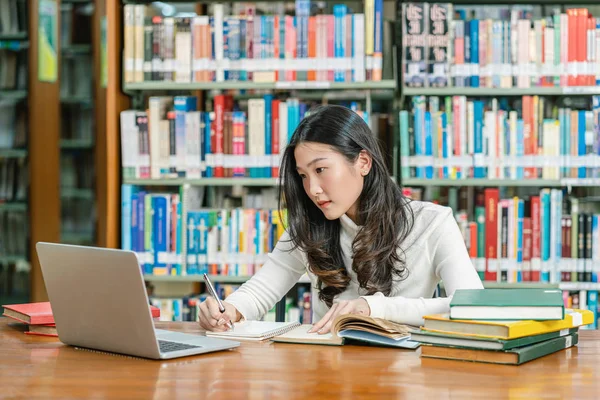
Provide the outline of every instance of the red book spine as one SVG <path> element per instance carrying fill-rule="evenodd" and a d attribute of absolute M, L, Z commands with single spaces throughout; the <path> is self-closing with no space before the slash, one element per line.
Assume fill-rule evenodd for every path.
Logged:
<path fill-rule="evenodd" d="M 497 245 L 498 223 L 498 213 L 499 189 L 487 188 L 484 193 L 486 222 L 485 227 L 486 231 L 485 238 L 486 245 L 485 246 L 486 268 L 484 278 L 487 281 L 497 281 Z"/>
<path fill-rule="evenodd" d="M 224 177 L 224 165 L 223 161 L 224 145 L 224 115 L 226 99 L 224 95 L 216 95 L 214 98 L 215 126 L 215 131 L 214 154 L 215 162 L 213 176 L 218 178 L 220 177 Z"/>

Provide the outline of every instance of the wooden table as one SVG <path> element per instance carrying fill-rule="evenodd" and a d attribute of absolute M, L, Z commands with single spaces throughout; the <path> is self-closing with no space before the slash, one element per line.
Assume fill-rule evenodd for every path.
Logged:
<path fill-rule="evenodd" d="M 497 399 L 538 398 L 569 399 L 600 398 L 600 332 L 582 330 L 578 346 L 528 363 L 518 367 L 420 358 L 417 351 L 346 345 L 342 347 L 275 343 L 244 343 L 234 350 L 165 361 L 143 360 L 88 352 L 64 345 L 55 338 L 25 335 L 23 325 L 11 322 L 8 318 L 0 318 L 0 398 L 61 399 L 85 398 L 104 399 L 153 399 L 164 398 L 263 399 L 368 398 L 381 399 L 396 398 L 419 399 Z M 195 323 L 159 323 L 157 327 L 196 333 L 201 332 Z"/>

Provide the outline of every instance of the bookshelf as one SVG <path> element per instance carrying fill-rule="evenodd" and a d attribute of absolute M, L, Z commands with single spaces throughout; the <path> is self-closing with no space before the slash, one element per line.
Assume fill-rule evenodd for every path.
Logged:
<path fill-rule="evenodd" d="M 92 23 L 96 9 L 95 3 L 91 0 L 87 2 L 67 3 L 61 4 L 61 44 L 60 48 L 61 60 L 60 65 L 61 137 L 60 141 L 61 157 L 61 243 L 94 245 L 96 225 L 94 167 L 94 145 L 96 137 L 95 122 L 94 83 L 99 75 L 94 68 L 92 48 Z"/>
<path fill-rule="evenodd" d="M 586 292 L 599 290 L 597 279 L 599 246 L 594 225 L 600 210 L 598 206 L 597 144 L 597 108 L 600 90 L 598 75 L 599 59 L 572 50 L 595 47 L 597 19 L 588 25 L 574 18 L 598 17 L 599 10 L 595 1 L 492 1 L 473 1 L 457 0 L 434 5 L 444 18 L 436 20 L 437 32 L 429 30 L 433 23 L 428 13 L 434 6 L 431 1 L 418 2 L 414 9 L 408 10 L 407 2 L 399 2 L 405 7 L 397 9 L 399 24 L 406 28 L 408 19 L 415 29 L 411 32 L 403 28 L 396 38 L 399 45 L 398 65 L 403 65 L 399 82 L 400 156 L 398 181 L 411 195 L 440 198 L 452 206 L 474 263 L 487 287 L 549 287 L 561 289 L 573 306 L 596 308 L 595 297 Z M 542 210 L 550 221 L 536 226 L 536 206 L 529 203 L 540 197 L 553 206 Z M 564 23 L 575 23 L 580 30 L 563 32 Z M 579 133 L 580 129 L 589 133 L 587 142 Z M 585 69 L 572 68 L 576 62 L 586 65 Z M 532 232 L 542 242 L 531 241 Z M 431 48 L 422 47 L 420 43 L 433 43 Z M 436 51 L 442 58 L 431 58 Z M 421 53 L 425 58 L 410 58 Z M 588 11 L 568 11 L 576 8 Z"/>

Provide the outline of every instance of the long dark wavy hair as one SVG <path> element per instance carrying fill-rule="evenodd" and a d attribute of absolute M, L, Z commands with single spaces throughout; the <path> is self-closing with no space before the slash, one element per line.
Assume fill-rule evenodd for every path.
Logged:
<path fill-rule="evenodd" d="M 279 209 L 287 208 L 288 224 L 287 228 L 293 248 L 299 248 L 306 253 L 310 271 L 318 277 L 319 298 L 331 308 L 335 296 L 345 291 L 350 281 L 343 260 L 340 242 L 340 220 L 328 220 L 305 192 L 301 178 L 296 169 L 295 147 L 303 142 L 314 142 L 328 145 L 345 157 L 349 163 L 354 163 L 363 149 L 371 156 L 372 166 L 364 181 L 364 186 L 358 202 L 357 222 L 361 227 L 352 244 L 353 254 L 352 270 L 357 274 L 359 286 L 369 294 L 381 292 L 386 296 L 390 294 L 394 281 L 406 279 L 408 274 L 401 245 L 411 231 L 414 224 L 414 215 L 408 199 L 403 195 L 400 187 L 391 180 L 378 143 L 368 126 L 358 114 L 345 107 L 332 105 L 314 107 L 299 124 L 283 154 L 281 162 L 282 183 L 279 189 Z"/>

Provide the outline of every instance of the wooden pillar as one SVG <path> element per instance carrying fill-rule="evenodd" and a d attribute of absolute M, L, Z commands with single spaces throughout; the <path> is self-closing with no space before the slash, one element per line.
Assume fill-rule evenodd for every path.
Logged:
<path fill-rule="evenodd" d="M 59 145 L 60 133 L 60 115 L 59 78 L 57 69 L 57 78 L 55 82 L 41 82 L 38 78 L 38 48 L 39 44 L 38 35 L 38 10 L 39 4 L 38 0 L 29 0 L 28 4 L 29 12 L 29 55 L 28 104 L 29 136 L 28 140 L 30 185 L 29 196 L 30 245 L 31 271 L 31 302 L 47 301 L 47 295 L 41 271 L 35 246 L 38 241 L 59 242 L 60 238 L 61 211 L 60 206 L 60 149 Z M 60 36 L 59 32 L 60 22 L 60 0 L 58 0 L 56 5 L 57 21 L 56 44 L 57 68 L 60 64 Z"/>
<path fill-rule="evenodd" d="M 107 22 L 107 60 L 108 82 L 105 94 L 101 94 L 99 100 L 104 96 L 106 105 L 104 125 L 98 124 L 96 148 L 98 231 L 98 245 L 102 247 L 120 248 L 120 184 L 121 180 L 120 131 L 119 117 L 121 111 L 129 108 L 129 98 L 121 92 L 122 72 L 121 58 L 123 46 L 122 39 L 122 6 L 120 1 L 114 0 L 101 0 L 105 7 Z"/>

